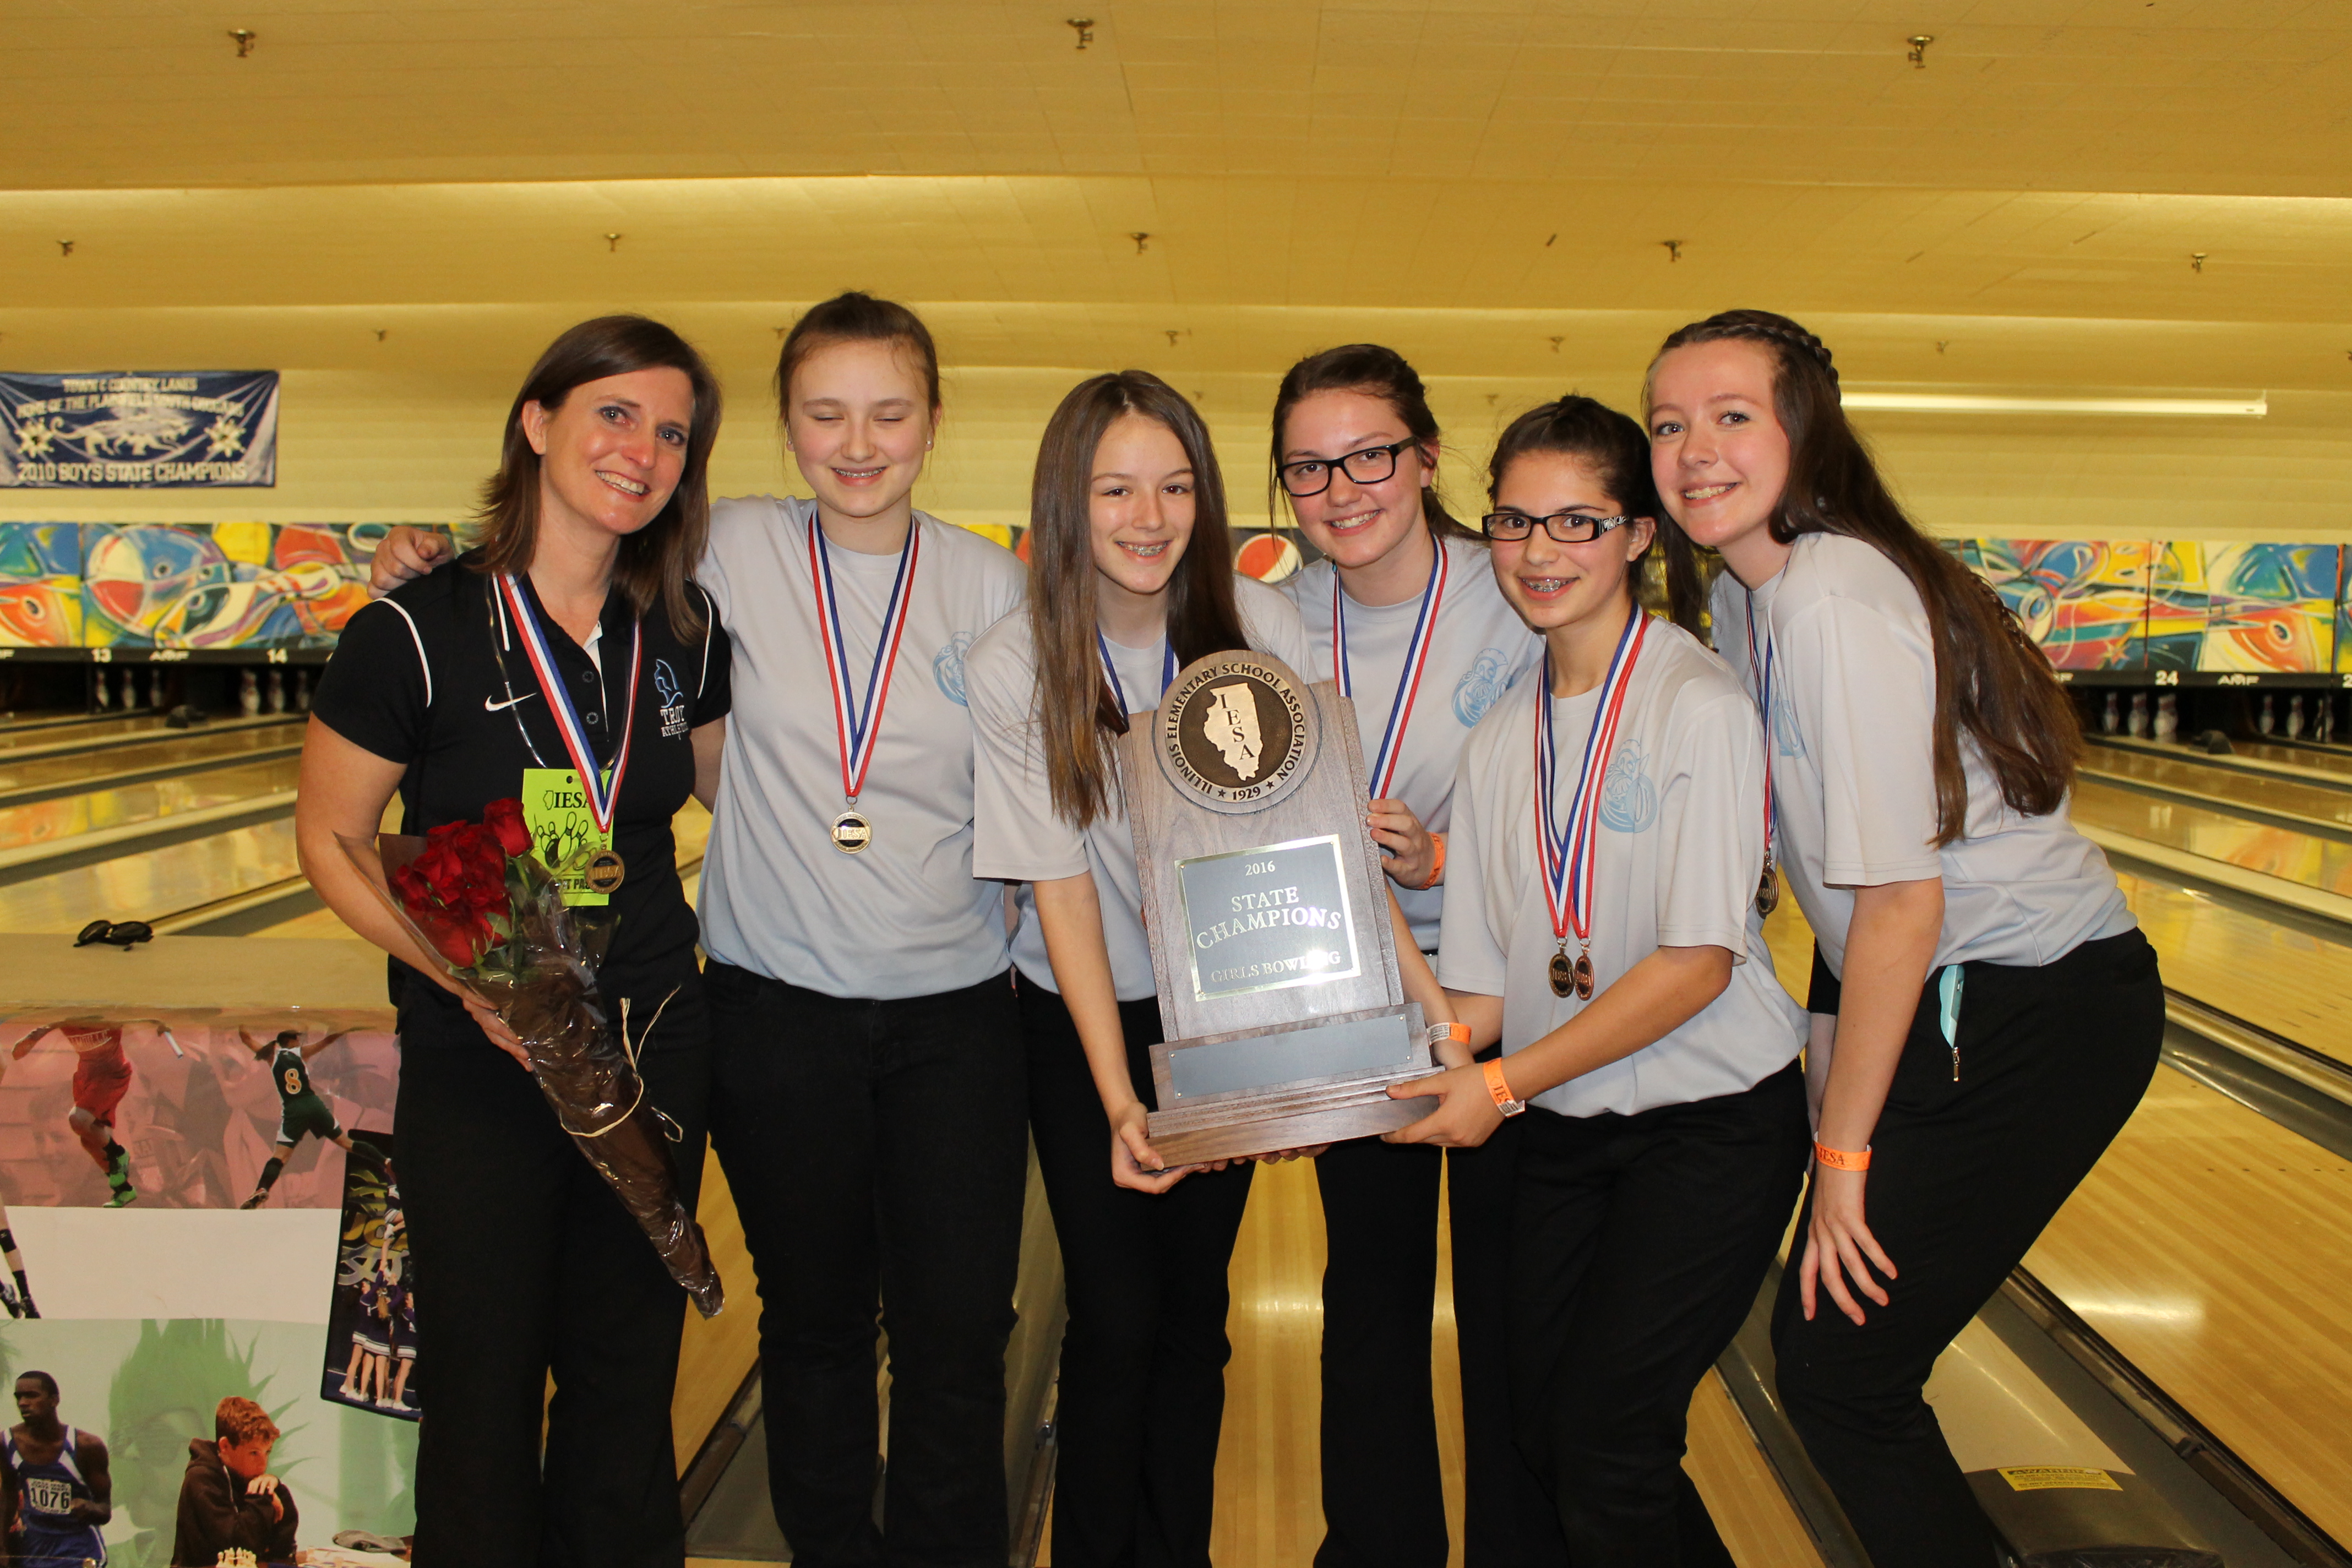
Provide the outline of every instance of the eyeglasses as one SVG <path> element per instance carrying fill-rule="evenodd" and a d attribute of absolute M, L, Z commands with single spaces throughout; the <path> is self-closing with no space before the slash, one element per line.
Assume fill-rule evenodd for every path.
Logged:
<path fill-rule="evenodd" d="M 1496 542 L 1519 542 L 1528 538 L 1538 521 L 1552 542 L 1567 544 L 1590 542 L 1610 530 L 1653 520 L 1628 516 L 1600 518 L 1575 512 L 1555 513 L 1538 520 L 1521 513 L 1508 512 L 1486 515 L 1481 520 L 1482 530 L 1487 539 Z"/>
<path fill-rule="evenodd" d="M 1412 438 L 1392 444 L 1365 448 L 1347 454 L 1337 459 L 1312 458 L 1279 466 L 1277 472 L 1282 486 L 1290 496 L 1304 499 L 1328 490 L 1334 468 L 1344 468 L 1350 480 L 1358 484 L 1376 484 L 1394 476 L 1399 453 L 1419 444 Z"/>
<path fill-rule="evenodd" d="M 80 947 L 96 943 L 104 943 L 127 949 L 135 944 L 152 940 L 155 932 L 147 922 L 135 921 L 113 922 L 101 919 L 89 922 L 77 936 L 74 946 Z"/>

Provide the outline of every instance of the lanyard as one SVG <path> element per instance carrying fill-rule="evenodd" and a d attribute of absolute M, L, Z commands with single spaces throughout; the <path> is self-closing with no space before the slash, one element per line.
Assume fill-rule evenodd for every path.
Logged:
<path fill-rule="evenodd" d="M 551 655 L 540 622 L 518 577 L 502 574 L 499 584 L 578 777 L 591 817 L 599 832 L 610 836 L 618 797 L 629 761 L 642 654 L 642 624 L 633 623 L 629 677 L 620 748 L 608 782 L 602 773 L 566 685 Z"/>
<path fill-rule="evenodd" d="M 1448 553 L 1442 541 L 1433 541 L 1435 557 L 1423 594 L 1383 733 L 1374 758 L 1369 783 L 1370 799 L 1387 798 L 1401 759 L 1403 737 L 1428 658 L 1450 568 Z M 1344 613 L 1345 595 L 1336 568 L 1333 574 L 1333 654 L 1335 679 L 1341 696 L 1352 698 L 1352 679 Z"/>
<path fill-rule="evenodd" d="M 1748 662 L 1758 689 L 1763 739 L 1765 852 L 1757 900 L 1759 911 L 1769 916 L 1777 905 L 1780 892 L 1774 856 L 1776 823 L 1774 811 L 1772 686 L 1776 662 L 1776 641 L 1768 640 L 1759 667 L 1753 594 L 1751 590 L 1746 596 Z"/>
<path fill-rule="evenodd" d="M 1550 657 L 1547 651 L 1542 687 L 1537 695 L 1536 752 L 1538 836 L 1548 909 L 1563 959 L 1554 961 L 1562 969 L 1566 943 L 1571 930 L 1584 949 L 1577 963 L 1576 991 L 1589 997 L 1591 984 L 1589 954 L 1600 799 L 1617 728 L 1650 616 L 1635 605 L 1622 633 L 1601 690 L 1565 826 L 1557 826 L 1556 794 L 1557 748 L 1553 730 Z"/>
<path fill-rule="evenodd" d="M 806 523 L 812 572 L 823 628 L 822 638 L 836 721 L 836 733 L 845 799 L 856 802 L 873 754 L 887 691 L 912 600 L 912 589 L 919 552 L 920 524 L 911 520 L 877 644 L 864 700 L 853 707 L 849 693 L 848 660 L 840 621 L 839 606 L 830 571 L 829 549 L 814 511 Z"/>
<path fill-rule="evenodd" d="M 1129 712 L 1130 709 L 1114 664 L 1106 637 L 1098 626 L 1097 633 L 1098 653 L 1102 668 L 1120 714 L 1124 716 Z M 1160 696 L 1171 685 L 1179 670 L 1171 638 L 1165 643 Z"/>

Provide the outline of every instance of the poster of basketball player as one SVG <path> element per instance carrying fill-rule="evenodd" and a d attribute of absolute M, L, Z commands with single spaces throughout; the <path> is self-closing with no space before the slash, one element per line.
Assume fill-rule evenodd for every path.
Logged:
<path fill-rule="evenodd" d="M 421 1415 L 421 1386 L 417 1380 L 417 1295 L 396 1176 L 397 1154 L 394 1134 L 360 1131 L 353 1141 L 381 1152 L 380 1163 L 348 1162 L 320 1390 L 322 1398 L 412 1421 Z"/>

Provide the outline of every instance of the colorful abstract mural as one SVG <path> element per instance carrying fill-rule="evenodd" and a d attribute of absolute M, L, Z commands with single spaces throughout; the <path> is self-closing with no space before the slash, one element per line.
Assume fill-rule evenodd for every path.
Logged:
<path fill-rule="evenodd" d="M 0 523 L 0 647 L 67 648 L 81 646 L 82 611 L 79 525 L 74 523 L 13 521 Z"/>
<path fill-rule="evenodd" d="M 2155 669 L 2263 673 L 2320 673 L 2334 668 L 2340 546 L 2317 544 L 2166 542 L 2161 545 L 2149 600 L 2147 667 Z"/>
<path fill-rule="evenodd" d="M 1960 542 L 1960 558 L 1995 588 L 2026 629 L 2044 649 L 2055 668 L 2063 669 L 2110 669 L 2134 668 L 2142 663 L 2154 546 L 2146 542 L 2042 541 L 1985 539 Z"/>
<path fill-rule="evenodd" d="M 85 525 L 81 534 L 85 646 L 217 650 L 330 647 L 348 617 L 366 603 L 367 564 L 388 525 L 226 522 L 208 524 Z"/>

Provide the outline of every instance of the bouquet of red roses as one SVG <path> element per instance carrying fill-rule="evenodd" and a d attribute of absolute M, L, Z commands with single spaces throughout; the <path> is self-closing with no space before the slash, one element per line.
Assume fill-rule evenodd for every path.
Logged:
<path fill-rule="evenodd" d="M 421 837 L 383 835 L 374 843 L 344 837 L 341 844 L 397 919 L 464 988 L 492 1007 L 522 1043 L 540 1088 L 561 1124 L 639 1223 L 673 1276 L 707 1318 L 722 1310 L 724 1294 L 698 1224 L 682 1202 L 670 1147 L 676 1125 L 646 1101 L 625 1011 L 618 1030 L 608 1020 L 593 978 L 611 930 L 609 923 L 583 921 L 564 901 L 561 884 L 537 856 L 518 800 L 490 802 L 480 823 L 447 824 Z"/>

